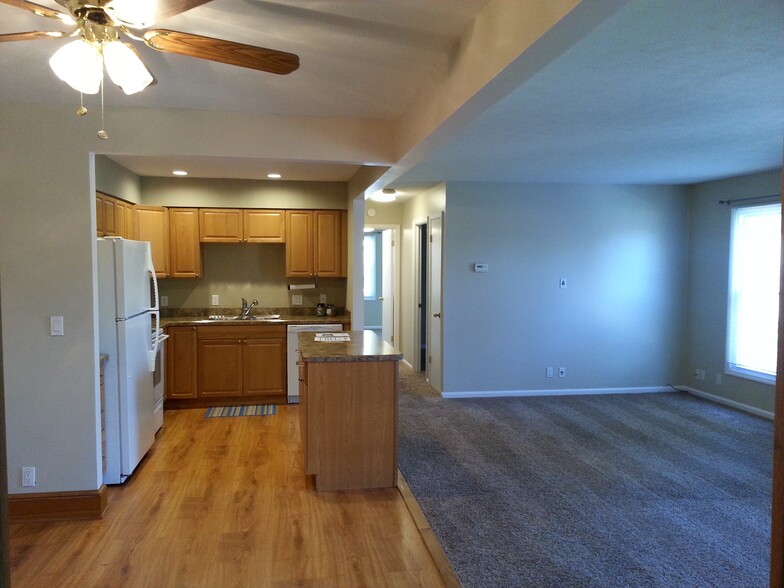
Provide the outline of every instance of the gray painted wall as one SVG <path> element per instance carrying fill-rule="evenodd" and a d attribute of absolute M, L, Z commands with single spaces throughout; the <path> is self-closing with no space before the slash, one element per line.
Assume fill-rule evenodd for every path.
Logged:
<path fill-rule="evenodd" d="M 719 200 L 734 200 L 758 196 L 781 195 L 781 170 L 766 172 L 695 185 L 688 189 L 690 210 L 689 243 L 690 256 L 687 317 L 684 336 L 685 358 L 679 380 L 693 388 L 767 411 L 774 411 L 774 386 L 724 374 L 727 320 L 730 236 L 730 206 L 718 204 Z M 706 370 L 706 381 L 697 381 L 692 374 L 695 369 Z M 716 382 L 716 374 L 721 374 L 721 385 Z"/>
<path fill-rule="evenodd" d="M 95 179 L 96 189 L 106 194 L 138 204 L 142 202 L 141 187 L 141 180 L 139 176 L 104 155 L 96 154 L 95 159 Z"/>
<path fill-rule="evenodd" d="M 688 208 L 684 190 L 676 187 L 537 185 L 481 183 L 447 183 L 446 195 L 443 322 L 444 334 L 444 392 L 572 389 L 641 388 L 674 384 L 681 373 L 682 331 L 685 303 L 688 242 Z M 566 367 L 566 378 L 545 378 L 545 367 Z M 472 262 L 489 263 L 488 274 L 471 272 Z M 559 289 L 559 278 L 567 278 L 567 289 Z"/>

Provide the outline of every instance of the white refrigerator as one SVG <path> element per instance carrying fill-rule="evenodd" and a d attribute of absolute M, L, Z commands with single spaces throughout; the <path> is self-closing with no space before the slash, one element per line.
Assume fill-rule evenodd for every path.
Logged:
<path fill-rule="evenodd" d="M 133 241 L 110 237 L 98 239 L 97 248 L 98 268 L 99 324 L 99 353 L 109 355 L 104 367 L 106 460 L 104 484 L 124 483 L 153 444 L 157 428 L 154 419 L 155 404 L 153 378 L 158 347 L 162 340 L 160 333 L 157 283 L 148 242 Z"/>

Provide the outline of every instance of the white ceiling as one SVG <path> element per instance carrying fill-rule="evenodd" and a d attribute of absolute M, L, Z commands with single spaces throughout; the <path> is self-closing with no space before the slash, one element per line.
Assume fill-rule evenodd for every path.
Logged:
<path fill-rule="evenodd" d="M 558 23 L 563 29 L 604 8 L 610 16 L 597 27 L 541 61 L 546 64 L 526 79 L 496 76 L 497 100 L 471 115 L 444 141 L 432 141 L 424 156 L 403 164 L 405 152 L 386 181 L 401 186 L 450 180 L 483 181 L 685 183 L 779 167 L 784 126 L 784 1 L 772 0 L 584 0 L 581 16 Z M 476 18 L 489 7 L 520 0 L 264 0 L 215 0 L 157 25 L 168 28 L 293 52 L 301 57 L 301 69 L 285 77 L 143 49 L 139 50 L 159 83 L 129 98 L 107 84 L 107 106 L 117 107 L 213 110 L 269 115 L 400 121 L 411 105 L 449 72 L 463 46 L 470 40 Z M 292 161 L 177 156 L 177 160 L 124 154 L 111 157 L 140 175 L 167 175 L 174 167 L 187 167 L 194 177 L 258 178 L 283 168 L 286 179 L 347 181 L 364 162 Z M 78 105 L 78 95 L 53 76 L 46 61 L 61 41 L 0 43 L 0 102 L 60 103 Z M 0 33 L 58 27 L 56 23 L 6 5 L 0 5 Z M 532 46 L 532 54 L 549 50 L 546 43 Z M 43 5 L 58 7 L 51 0 L 38 0 Z"/>

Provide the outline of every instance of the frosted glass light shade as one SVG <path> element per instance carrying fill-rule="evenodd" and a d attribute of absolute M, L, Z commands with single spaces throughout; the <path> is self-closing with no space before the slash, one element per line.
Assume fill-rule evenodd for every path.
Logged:
<path fill-rule="evenodd" d="M 128 95 L 136 93 L 147 87 L 154 79 L 131 46 L 119 41 L 113 41 L 103 45 L 103 56 L 107 71 L 113 82 L 120 87 Z"/>
<path fill-rule="evenodd" d="M 103 62 L 100 51 L 95 45 L 83 39 L 79 39 L 66 44 L 55 52 L 49 60 L 50 67 L 58 77 L 76 90 L 86 94 L 96 94 L 99 90 L 102 78 Z"/>

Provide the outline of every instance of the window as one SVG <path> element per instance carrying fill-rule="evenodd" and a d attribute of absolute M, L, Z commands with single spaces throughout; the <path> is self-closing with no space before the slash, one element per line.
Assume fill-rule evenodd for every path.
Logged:
<path fill-rule="evenodd" d="M 379 296 L 378 277 L 378 255 L 380 254 L 379 241 L 379 233 L 374 232 L 364 236 L 363 245 L 364 271 L 364 279 L 363 294 L 365 299 L 371 299 L 375 300 Z"/>
<path fill-rule="evenodd" d="M 781 204 L 766 205 L 734 208 L 732 215 L 728 327 L 726 372 L 731 374 L 767 383 L 774 383 L 776 370 L 781 234 Z"/>

